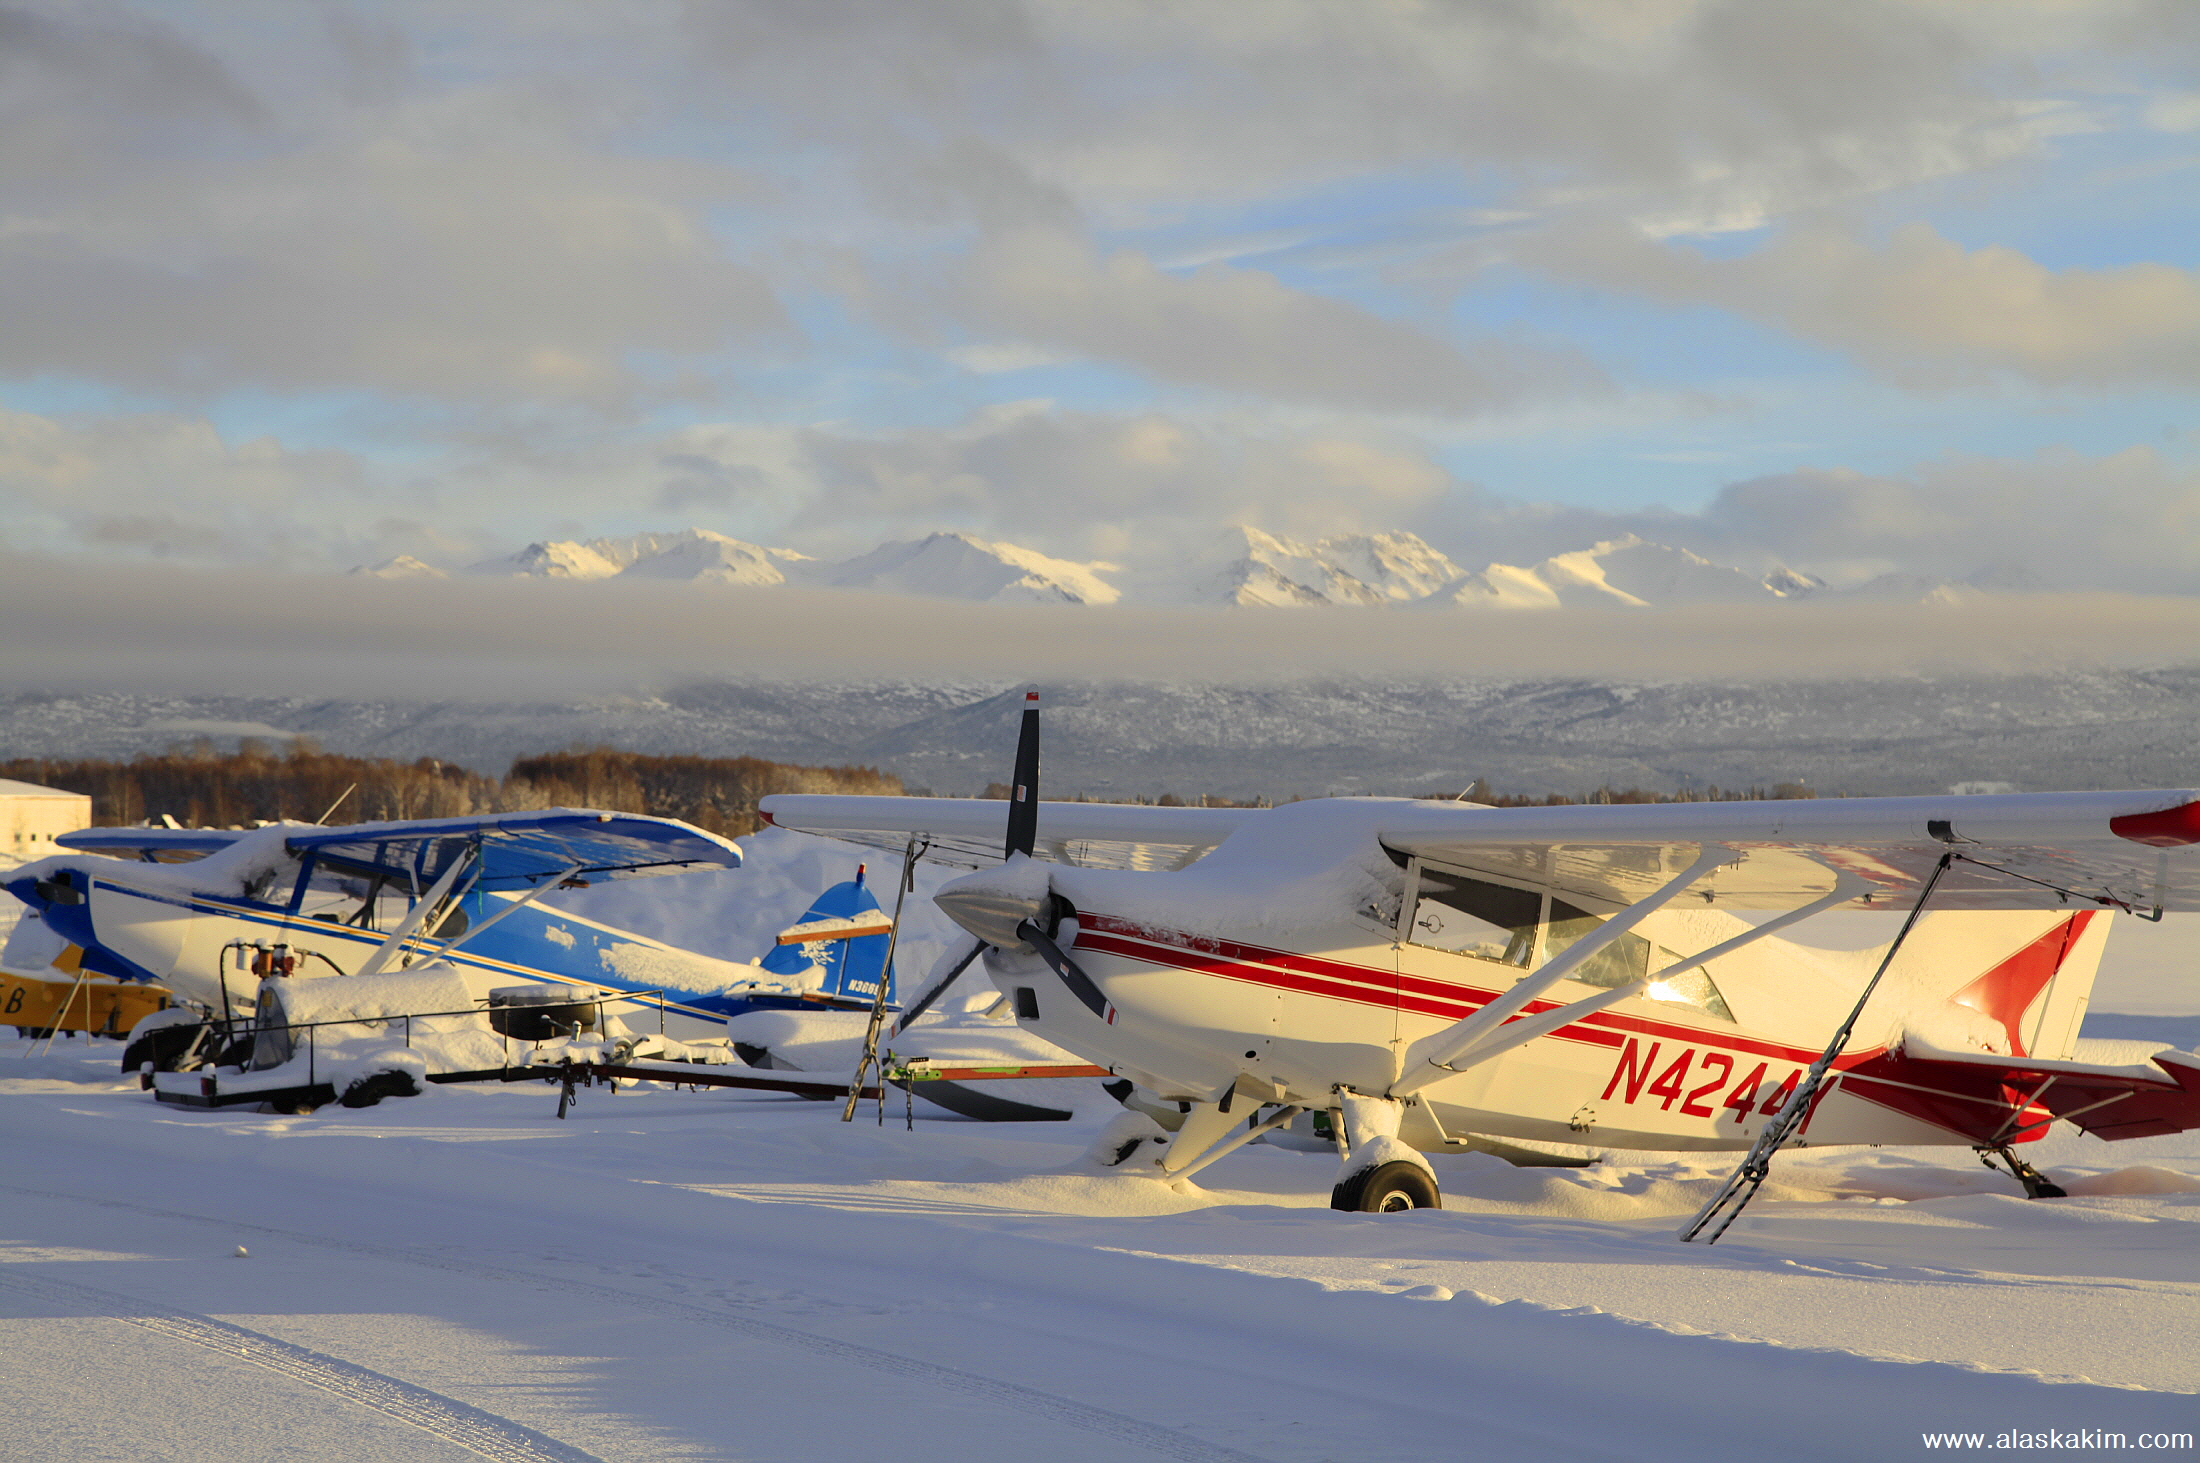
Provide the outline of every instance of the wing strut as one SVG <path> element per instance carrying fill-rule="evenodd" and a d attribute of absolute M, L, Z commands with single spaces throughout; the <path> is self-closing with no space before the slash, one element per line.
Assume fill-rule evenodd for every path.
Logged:
<path fill-rule="evenodd" d="M 441 912 L 460 876 L 476 865 L 480 858 L 479 844 L 470 845 L 457 857 L 429 891 L 417 902 L 396 930 L 368 956 L 356 973 L 363 976 L 381 973 L 433 916 Z"/>
<path fill-rule="evenodd" d="M 445 957 L 465 943 L 510 915 L 526 907 L 546 893 L 563 885 L 565 881 L 580 872 L 582 865 L 574 862 L 561 872 L 539 881 L 518 899 L 507 904 L 479 923 L 475 924 L 441 947 L 439 958 Z"/>
<path fill-rule="evenodd" d="M 896 1038 L 936 1002 L 986 948 L 984 941 L 973 939 L 970 946 L 944 974 L 936 980 L 907 1006 L 887 1033 L 888 1039 Z"/>
<path fill-rule="evenodd" d="M 849 1086 L 841 1121 L 852 1121 L 864 1091 L 863 1078 L 872 1073 L 879 1095 L 881 1124 L 883 1120 L 884 1069 L 878 1054 L 878 1044 L 893 974 L 893 964 L 904 903 L 908 893 L 913 891 L 915 867 L 930 847 L 930 841 L 912 833 L 906 842 L 892 920 L 887 936 L 888 942 L 867 1024 L 861 1056 Z"/>
<path fill-rule="evenodd" d="M 1601 924 L 1504 993 L 1458 1023 L 1414 1042 L 1403 1054 L 1401 1075 L 1391 1084 L 1389 1096 L 1400 1099 L 1452 1074 L 1451 1063 L 1475 1049 L 1532 1001 L 1688 887 L 1737 857 L 1734 851 L 1721 845 L 1703 844 L 1694 863 L 1667 884 Z"/>
<path fill-rule="evenodd" d="M 1899 932 L 1849 1014 L 1821 1056 L 1811 1066 L 1789 1101 L 1762 1131 L 1742 1162 L 1719 1191 L 1678 1234 L 1682 1242 L 1692 1242 L 1716 1219 L 1705 1243 L 1715 1244 L 1768 1177 L 1770 1158 L 1795 1135 L 1812 1112 L 1819 1090 L 1849 1038 L 1868 1001 L 1917 922 L 1929 897 L 1958 855 L 1951 851 L 1942 855 Z"/>

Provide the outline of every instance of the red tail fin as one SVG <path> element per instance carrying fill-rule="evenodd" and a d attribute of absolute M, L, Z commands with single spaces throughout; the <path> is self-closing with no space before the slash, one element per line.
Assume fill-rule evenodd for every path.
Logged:
<path fill-rule="evenodd" d="M 2074 914 L 1949 998 L 1954 1004 L 1976 1010 L 2002 1026 L 2008 1036 L 2010 1054 L 2021 1057 L 2028 1054 L 2021 1035 L 2022 1019 L 2058 971 L 2098 911 L 2086 910 Z"/>

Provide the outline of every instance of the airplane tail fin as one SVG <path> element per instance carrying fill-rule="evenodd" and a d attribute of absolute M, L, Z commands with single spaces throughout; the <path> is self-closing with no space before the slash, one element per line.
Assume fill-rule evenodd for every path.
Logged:
<path fill-rule="evenodd" d="M 1900 1018 L 1905 1029 L 1937 1048 L 1975 1051 L 2004 1057 L 2058 1060 L 2070 1057 L 2105 947 L 2110 921 L 2105 910 L 2082 909 L 2037 912 L 1943 912 L 1927 915 L 1914 930 L 1889 978 L 1899 976 Z"/>

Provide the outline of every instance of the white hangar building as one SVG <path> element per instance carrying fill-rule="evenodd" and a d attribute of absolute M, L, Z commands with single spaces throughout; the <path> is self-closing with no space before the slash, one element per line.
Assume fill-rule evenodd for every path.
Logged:
<path fill-rule="evenodd" d="M 93 819 L 90 796 L 19 781 L 0 779 L 0 856 L 24 862 L 61 851 L 53 843 L 60 835 L 90 826 Z"/>

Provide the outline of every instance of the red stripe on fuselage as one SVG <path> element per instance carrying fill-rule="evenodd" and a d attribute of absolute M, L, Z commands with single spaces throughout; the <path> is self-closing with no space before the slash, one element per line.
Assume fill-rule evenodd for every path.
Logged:
<path fill-rule="evenodd" d="M 1268 949 L 1214 937 L 1159 930 L 1113 917 L 1080 910 L 1075 946 L 1200 974 L 1451 1020 L 1463 1019 L 1496 997 L 1496 991 L 1448 984 L 1304 954 Z M 1820 1051 L 1634 1016 L 1599 1011 L 1557 1030 L 1552 1037 L 1610 1048 L 1619 1046 L 1629 1034 L 1681 1041 L 1772 1059 L 1806 1063 L 1816 1060 Z M 1524 1017 L 1558 1008 L 1562 1002 L 1536 1001 L 1524 1008 Z M 1879 1049 L 1841 1057 L 1837 1069 L 1870 1059 Z"/>

